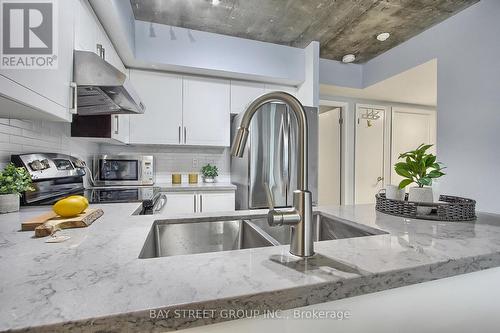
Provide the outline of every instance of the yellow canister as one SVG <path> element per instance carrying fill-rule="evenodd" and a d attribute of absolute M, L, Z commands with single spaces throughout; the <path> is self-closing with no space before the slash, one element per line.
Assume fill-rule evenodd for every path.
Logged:
<path fill-rule="evenodd" d="M 198 182 L 198 174 L 196 173 L 189 173 L 188 176 L 188 180 L 189 184 L 197 184 Z"/>
<path fill-rule="evenodd" d="M 172 184 L 181 184 L 182 182 L 182 175 L 177 173 L 173 173 L 175 174 L 172 174 Z"/>

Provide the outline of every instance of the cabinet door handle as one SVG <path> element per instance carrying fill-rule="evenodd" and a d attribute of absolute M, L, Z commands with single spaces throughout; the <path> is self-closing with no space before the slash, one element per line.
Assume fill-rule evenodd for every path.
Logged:
<path fill-rule="evenodd" d="M 181 126 L 179 126 L 178 129 L 178 141 L 180 145 L 181 142 Z"/>
<path fill-rule="evenodd" d="M 186 139 L 187 141 L 186 137 L 187 139 L 187 130 L 185 126 L 184 129 L 184 144 L 186 144 Z"/>
<path fill-rule="evenodd" d="M 97 55 L 102 58 L 103 56 L 103 49 L 102 44 L 96 44 Z"/>
<path fill-rule="evenodd" d="M 114 115 L 115 121 L 115 134 L 118 134 L 119 132 L 119 119 L 118 115 Z"/>
<path fill-rule="evenodd" d="M 203 203 L 202 196 L 200 193 L 200 212 L 203 212 Z"/>
<path fill-rule="evenodd" d="M 72 90 L 72 106 L 70 110 L 70 113 L 75 114 L 77 114 L 77 85 L 75 82 L 71 82 L 70 85 L 70 86 Z"/>
<path fill-rule="evenodd" d="M 103 46 L 102 48 L 102 52 L 101 56 L 104 61 L 106 59 L 105 55 L 106 56 L 105 52 L 105 48 Z"/>
<path fill-rule="evenodd" d="M 194 194 L 194 212 L 196 212 L 196 194 Z"/>

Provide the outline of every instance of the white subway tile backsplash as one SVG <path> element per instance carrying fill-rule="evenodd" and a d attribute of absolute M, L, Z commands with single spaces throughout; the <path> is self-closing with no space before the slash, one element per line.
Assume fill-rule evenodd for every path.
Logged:
<path fill-rule="evenodd" d="M 89 162 L 91 156 L 99 151 L 99 145 L 85 140 L 76 139 L 70 137 L 70 124 L 35 120 L 21 120 L 0 118 L 0 168 L 3 168 L 10 160 L 10 155 L 15 154 L 37 152 L 50 152 L 70 154 L 84 159 Z"/>
<path fill-rule="evenodd" d="M 228 148 L 213 148 L 193 147 L 171 146 L 125 146 L 101 145 L 100 149 L 101 153 L 112 154 L 150 154 L 155 157 L 156 179 L 157 182 L 171 182 L 171 173 L 177 173 L 200 172 L 202 166 L 208 163 L 215 164 L 219 169 L 219 180 L 230 182 L 230 154 Z M 196 165 L 193 165 L 193 159 L 197 161 Z"/>
<path fill-rule="evenodd" d="M 0 118 L 0 168 L 4 167 L 10 160 L 10 155 L 14 154 L 38 152 L 51 152 L 68 154 L 80 157 L 91 163 L 92 155 L 100 153 L 115 154 L 150 154 L 155 157 L 156 173 L 157 182 L 170 182 L 172 173 L 200 172 L 202 166 L 208 163 L 215 164 L 219 169 L 219 181 L 230 181 L 230 160 L 229 149 L 217 148 L 140 145 L 141 146 L 125 145 L 98 144 L 83 139 L 71 138 L 70 133 L 70 124 L 65 123 L 31 120 L 21 120 Z"/>

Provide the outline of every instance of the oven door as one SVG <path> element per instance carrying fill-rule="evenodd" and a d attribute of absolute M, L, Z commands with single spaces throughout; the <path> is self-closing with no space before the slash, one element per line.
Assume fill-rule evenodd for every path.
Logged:
<path fill-rule="evenodd" d="M 95 185 L 102 186 L 143 185 L 142 176 L 142 169 L 143 165 L 142 160 L 140 157 L 132 155 L 120 155 L 116 156 L 104 155 L 96 156 L 93 161 L 93 172 Z"/>

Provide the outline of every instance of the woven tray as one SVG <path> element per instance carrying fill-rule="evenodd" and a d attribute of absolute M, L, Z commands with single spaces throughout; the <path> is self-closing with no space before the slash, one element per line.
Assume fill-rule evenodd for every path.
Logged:
<path fill-rule="evenodd" d="M 476 219 L 475 208 L 476 201 L 471 199 L 463 198 L 455 196 L 443 195 L 440 196 L 440 202 L 434 203 L 409 202 L 407 193 L 404 201 L 387 199 L 385 193 L 380 193 L 376 195 L 376 210 L 387 214 L 410 218 L 433 220 L 458 222 L 461 221 L 470 221 Z M 417 207 L 428 207 L 432 208 L 432 212 L 430 214 L 422 215 L 417 213 Z"/>

